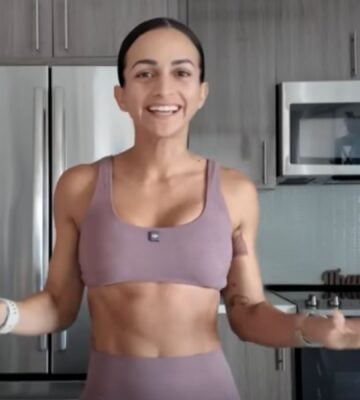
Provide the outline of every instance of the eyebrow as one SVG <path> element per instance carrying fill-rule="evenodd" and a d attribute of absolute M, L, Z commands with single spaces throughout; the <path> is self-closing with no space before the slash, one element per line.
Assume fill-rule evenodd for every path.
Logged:
<path fill-rule="evenodd" d="M 158 64 L 155 60 L 149 59 L 140 59 L 133 64 L 131 68 L 132 69 L 136 66 L 140 64 L 145 64 L 154 66 Z M 193 62 L 189 59 L 179 59 L 171 62 L 171 65 L 177 65 L 181 64 L 188 63 L 194 66 L 195 66 Z"/>

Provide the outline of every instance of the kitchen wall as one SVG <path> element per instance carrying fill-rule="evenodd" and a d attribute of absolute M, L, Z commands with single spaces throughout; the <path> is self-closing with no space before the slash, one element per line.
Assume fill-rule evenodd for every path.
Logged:
<path fill-rule="evenodd" d="M 324 270 L 342 268 L 342 274 L 360 274 L 360 185 L 312 185 L 307 186 L 278 186 L 274 191 L 259 191 L 259 197 L 261 214 L 257 246 L 264 284 L 283 284 L 287 283 L 300 284 L 321 284 L 321 274 Z"/>

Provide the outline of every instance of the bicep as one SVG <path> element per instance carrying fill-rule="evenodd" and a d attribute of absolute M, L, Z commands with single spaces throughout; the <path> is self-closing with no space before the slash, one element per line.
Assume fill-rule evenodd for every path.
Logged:
<path fill-rule="evenodd" d="M 227 285 L 223 290 L 222 294 L 227 308 L 232 306 L 235 301 L 243 305 L 255 305 L 265 300 L 260 270 L 256 253 L 256 240 L 259 215 L 259 209 L 256 189 L 252 184 L 247 183 L 241 192 L 239 198 L 239 202 L 242 206 L 243 211 L 238 229 L 233 233 L 234 253 L 227 278 Z"/>

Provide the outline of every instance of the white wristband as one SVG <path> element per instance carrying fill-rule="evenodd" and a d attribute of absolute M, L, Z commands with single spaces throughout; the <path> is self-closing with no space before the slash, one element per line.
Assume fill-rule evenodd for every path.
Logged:
<path fill-rule="evenodd" d="M 303 335 L 301 328 L 297 328 L 295 332 L 295 336 L 297 339 L 300 345 L 304 347 L 322 347 L 322 344 L 320 343 L 312 342 L 305 338 Z M 310 311 L 303 313 L 305 316 L 304 320 L 309 316 L 317 316 L 327 319 L 325 318 L 329 318 L 326 316 L 328 315 L 315 313 Z"/>
<path fill-rule="evenodd" d="M 5 334 L 9 333 L 14 329 L 17 324 L 19 320 L 20 315 L 19 314 L 19 310 L 17 304 L 13 301 L 7 299 L 1 298 L 0 297 L 0 302 L 2 302 L 6 305 L 7 309 L 7 314 L 5 320 L 1 326 L 0 324 L 0 334 Z"/>

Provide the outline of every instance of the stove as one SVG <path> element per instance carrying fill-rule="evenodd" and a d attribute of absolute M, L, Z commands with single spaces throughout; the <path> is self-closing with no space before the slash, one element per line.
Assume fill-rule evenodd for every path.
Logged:
<path fill-rule="evenodd" d="M 345 316 L 350 317 L 360 316 L 360 291 L 355 292 L 345 291 L 296 291 L 288 290 L 282 291 L 273 291 L 276 295 L 296 305 L 298 312 L 309 312 L 320 315 L 330 315 L 334 309 L 339 309 Z"/>
<path fill-rule="evenodd" d="M 350 350 L 342 351 L 325 348 L 320 345 L 316 347 L 302 347 L 296 348 L 294 354 L 296 399 L 301 400 L 359 400 L 360 384 L 360 350 Z M 350 288 L 327 288 L 323 291 L 321 287 L 311 288 L 288 288 L 284 289 L 280 288 L 273 289 L 274 294 L 295 305 L 298 312 L 309 312 L 320 315 L 330 315 L 337 308 L 348 318 L 360 316 L 360 287 Z"/>

